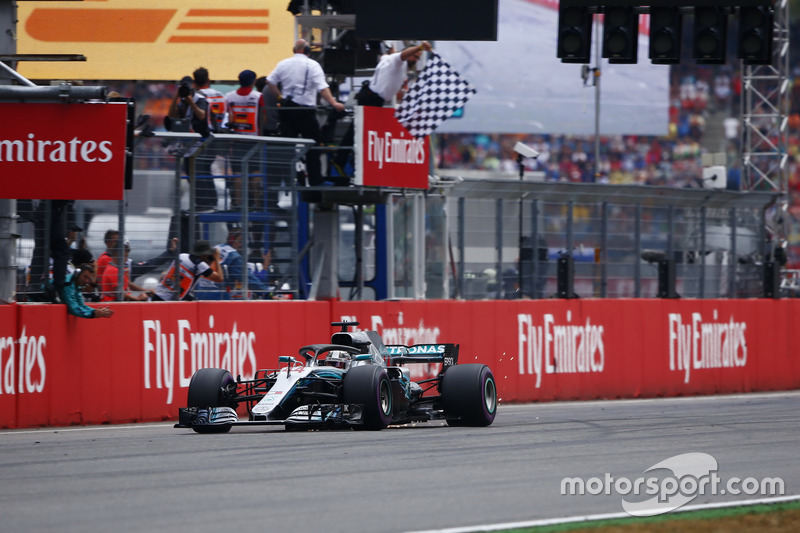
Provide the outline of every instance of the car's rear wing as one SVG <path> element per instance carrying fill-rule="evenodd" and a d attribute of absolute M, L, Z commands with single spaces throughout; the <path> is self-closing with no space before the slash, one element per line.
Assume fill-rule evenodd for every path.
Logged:
<path fill-rule="evenodd" d="M 459 345 L 451 343 L 444 343 L 440 344 L 419 344 L 410 346 L 402 345 L 387 345 L 386 347 L 389 353 L 389 360 L 386 364 L 397 365 L 409 363 L 442 363 L 444 367 L 456 365 L 458 361 Z"/>

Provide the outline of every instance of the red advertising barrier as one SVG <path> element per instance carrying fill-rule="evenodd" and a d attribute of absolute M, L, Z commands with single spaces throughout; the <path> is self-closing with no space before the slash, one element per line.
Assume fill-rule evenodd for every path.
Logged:
<path fill-rule="evenodd" d="M 114 304 L 113 318 L 88 320 L 68 316 L 62 305 L 22 304 L 0 306 L 0 428 L 109 423 L 176 419 L 177 408 L 184 405 L 189 379 L 199 367 L 222 367 L 246 379 L 258 368 L 276 368 L 278 355 L 295 355 L 302 345 L 329 341 L 334 321 L 358 321 L 358 329 L 378 330 L 386 344 L 460 343 L 459 363 L 481 362 L 490 365 L 496 378 L 501 402 L 648 397 L 794 389 L 800 386 L 800 362 L 794 355 L 789 334 L 800 327 L 800 302 L 793 300 L 626 300 L 327 302 L 199 302 Z M 435 375 L 439 368 L 433 364 L 410 369 L 414 378 Z"/>

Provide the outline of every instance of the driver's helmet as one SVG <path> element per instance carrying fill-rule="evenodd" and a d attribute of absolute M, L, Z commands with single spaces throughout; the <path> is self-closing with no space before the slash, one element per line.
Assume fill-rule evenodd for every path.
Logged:
<path fill-rule="evenodd" d="M 328 353 L 327 359 L 327 365 L 342 369 L 346 367 L 350 359 L 349 355 L 346 351 L 338 350 L 333 350 Z"/>

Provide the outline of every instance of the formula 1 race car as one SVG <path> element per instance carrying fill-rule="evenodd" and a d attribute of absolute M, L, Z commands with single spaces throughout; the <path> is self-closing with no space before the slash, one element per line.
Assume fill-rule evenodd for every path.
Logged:
<path fill-rule="evenodd" d="M 287 356 L 278 357 L 286 365 L 276 370 L 257 370 L 252 380 L 235 380 L 228 370 L 213 368 L 200 369 L 193 375 L 188 388 L 187 407 L 179 409 L 177 428 L 190 428 L 199 433 L 226 433 L 235 425 L 263 425 L 282 424 L 288 429 L 346 428 L 380 430 L 390 425 L 442 419 L 450 426 L 489 426 L 495 418 L 498 400 L 495 380 L 488 366 L 481 364 L 457 365 L 459 346 L 455 344 L 385 345 L 376 331 L 350 331 L 358 322 L 333 322 L 341 331 L 333 333 L 330 344 L 304 345 L 299 351 L 302 360 Z M 441 369 L 436 377 L 413 382 L 406 364 L 441 363 Z M 248 420 L 240 420 L 236 410 L 242 404 L 247 408 Z"/>

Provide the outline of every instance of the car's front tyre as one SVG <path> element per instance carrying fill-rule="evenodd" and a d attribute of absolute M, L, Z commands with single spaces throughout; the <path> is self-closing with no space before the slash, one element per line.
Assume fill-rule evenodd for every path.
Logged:
<path fill-rule="evenodd" d="M 219 407 L 236 407 L 235 403 L 230 401 L 226 396 L 225 392 L 235 386 L 235 382 L 229 370 L 213 368 L 205 368 L 197 371 L 193 376 L 189 385 L 187 397 L 187 406 L 201 409 Z M 225 433 L 231 430 L 231 424 L 222 424 L 220 425 L 194 425 L 192 429 L 199 433 Z"/>

